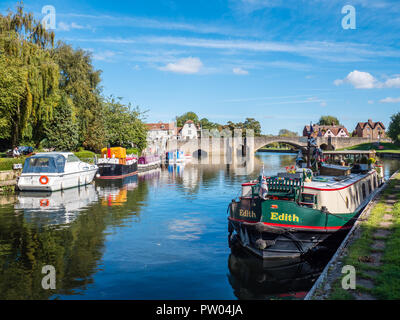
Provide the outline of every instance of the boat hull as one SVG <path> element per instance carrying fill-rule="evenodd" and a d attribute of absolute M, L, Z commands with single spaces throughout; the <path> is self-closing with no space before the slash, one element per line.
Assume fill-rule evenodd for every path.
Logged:
<path fill-rule="evenodd" d="M 33 173 L 26 174 L 22 173 L 18 180 L 17 186 L 19 190 L 24 191 L 46 191 L 50 192 L 72 188 L 86 185 L 91 183 L 95 176 L 97 171 L 97 167 L 94 169 L 74 172 L 72 173 L 54 173 L 32 174 Z M 46 176 L 48 178 L 47 183 L 43 184 L 39 181 L 42 176 Z M 46 182 L 46 180 L 42 178 L 42 182 Z"/>
<path fill-rule="evenodd" d="M 123 164 L 98 163 L 99 171 L 99 175 L 98 179 L 120 179 L 137 174 L 138 170 L 138 165 L 136 161 L 135 163 L 129 165 Z"/>
<path fill-rule="evenodd" d="M 228 218 L 229 241 L 229 245 L 238 244 L 250 251 L 254 254 L 264 259 L 286 259 L 295 262 L 300 260 L 305 255 L 319 249 L 331 248 L 337 246 L 342 241 L 354 222 L 350 222 L 338 229 L 333 231 L 305 231 L 300 229 L 290 228 L 283 228 L 271 227 L 261 222 L 257 223 L 249 223 Z"/>

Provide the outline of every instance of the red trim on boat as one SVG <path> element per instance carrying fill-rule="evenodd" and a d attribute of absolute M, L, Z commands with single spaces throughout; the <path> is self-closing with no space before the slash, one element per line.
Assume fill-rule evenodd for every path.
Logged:
<path fill-rule="evenodd" d="M 305 229 L 310 229 L 329 230 L 337 230 L 342 228 L 342 226 L 327 227 L 311 226 L 305 226 L 293 225 L 279 224 L 273 223 L 261 222 L 266 225 L 270 225 L 280 227 L 291 227 Z M 242 220 L 230 217 L 227 218 L 229 219 L 240 222 L 253 223 L 257 223 L 260 221 L 250 221 Z"/>
<path fill-rule="evenodd" d="M 119 179 L 134 175 L 138 173 L 138 171 L 134 171 L 136 172 L 129 173 L 129 174 L 113 176 L 102 176 L 96 178 L 98 179 Z"/>
<path fill-rule="evenodd" d="M 243 183 L 242 186 L 252 186 L 258 184 L 256 183 Z"/>

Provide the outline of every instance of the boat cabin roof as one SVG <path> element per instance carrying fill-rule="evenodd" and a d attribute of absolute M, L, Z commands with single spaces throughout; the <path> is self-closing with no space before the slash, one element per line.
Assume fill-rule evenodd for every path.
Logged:
<path fill-rule="evenodd" d="M 69 155 L 74 155 L 74 153 L 72 152 L 39 152 L 41 153 L 37 153 L 34 155 L 30 157 L 56 157 L 61 155 L 62 156 L 67 159 Z"/>
<path fill-rule="evenodd" d="M 305 193 L 307 189 L 311 190 L 324 191 L 332 191 L 344 189 L 352 185 L 361 179 L 373 172 L 371 171 L 367 173 L 352 173 L 349 175 L 340 177 L 330 176 L 323 176 L 321 175 L 313 178 L 312 182 L 304 182 Z"/>
<path fill-rule="evenodd" d="M 63 173 L 64 171 L 66 162 L 76 162 L 81 161 L 71 152 L 44 152 L 42 153 L 38 153 L 26 159 L 24 165 L 22 173 Z"/>

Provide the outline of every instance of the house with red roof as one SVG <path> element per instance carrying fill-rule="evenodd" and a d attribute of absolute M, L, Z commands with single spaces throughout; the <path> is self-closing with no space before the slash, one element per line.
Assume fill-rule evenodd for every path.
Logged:
<path fill-rule="evenodd" d="M 320 137 L 350 137 L 350 136 L 347 130 L 344 126 L 340 125 L 318 125 L 314 124 L 312 127 L 313 131 L 311 135 L 313 138 Z M 308 136 L 308 132 L 310 131 L 310 126 L 306 125 L 303 130 L 303 136 Z"/>

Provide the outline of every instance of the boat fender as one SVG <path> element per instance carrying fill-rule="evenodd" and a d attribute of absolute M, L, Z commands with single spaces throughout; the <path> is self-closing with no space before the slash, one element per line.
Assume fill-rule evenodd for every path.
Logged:
<path fill-rule="evenodd" d="M 44 175 L 40 177 L 39 180 L 40 183 L 43 184 L 43 185 L 48 183 L 49 179 L 47 176 Z"/>
<path fill-rule="evenodd" d="M 255 244 L 258 249 L 263 250 L 266 248 L 271 246 L 275 244 L 275 241 L 273 240 L 264 240 L 260 238 L 261 239 L 256 240 Z"/>

